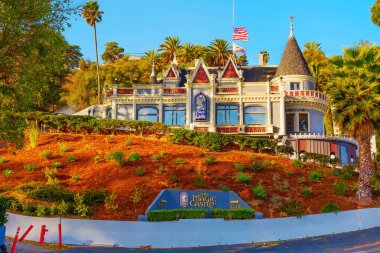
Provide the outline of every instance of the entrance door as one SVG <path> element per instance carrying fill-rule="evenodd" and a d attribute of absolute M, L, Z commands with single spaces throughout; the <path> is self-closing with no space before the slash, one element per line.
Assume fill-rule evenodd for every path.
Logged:
<path fill-rule="evenodd" d="M 294 133 L 295 131 L 294 125 L 295 121 L 295 113 L 287 113 L 286 116 L 286 133 L 289 134 Z"/>

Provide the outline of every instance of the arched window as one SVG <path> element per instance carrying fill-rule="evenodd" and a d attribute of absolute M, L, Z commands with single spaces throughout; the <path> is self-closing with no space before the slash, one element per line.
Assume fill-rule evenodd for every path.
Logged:
<path fill-rule="evenodd" d="M 138 109 L 137 118 L 139 120 L 143 120 L 147 121 L 158 122 L 158 109 L 154 107 L 142 107 Z"/>
<path fill-rule="evenodd" d="M 263 107 L 259 106 L 248 106 L 244 108 L 244 124 L 247 125 L 265 125 L 265 110 Z"/>

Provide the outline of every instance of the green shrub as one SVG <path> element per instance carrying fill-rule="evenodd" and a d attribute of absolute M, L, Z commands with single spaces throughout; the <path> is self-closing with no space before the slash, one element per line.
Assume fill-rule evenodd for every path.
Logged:
<path fill-rule="evenodd" d="M 278 165 L 277 164 L 277 162 L 273 160 L 270 161 L 270 162 L 272 166 Z"/>
<path fill-rule="evenodd" d="M 252 163 L 250 167 L 252 171 L 257 172 L 258 172 L 262 171 L 263 167 L 262 169 L 262 164 L 258 162 L 254 163 Z"/>
<path fill-rule="evenodd" d="M 8 169 L 7 169 L 3 171 L 3 175 L 6 176 L 8 176 L 12 174 L 14 172 L 12 170 Z"/>
<path fill-rule="evenodd" d="M 205 187 L 205 180 L 203 178 L 195 177 L 194 180 L 194 186 L 198 188 L 202 188 Z"/>
<path fill-rule="evenodd" d="M 243 183 L 250 183 L 252 180 L 252 176 L 245 174 L 241 172 L 237 174 L 236 179 L 238 182 Z"/>
<path fill-rule="evenodd" d="M 207 156 L 205 160 L 204 159 L 204 163 L 207 165 L 210 165 L 216 163 L 216 159 L 214 155 L 211 155 Z"/>
<path fill-rule="evenodd" d="M 152 161 L 157 161 L 161 159 L 161 156 L 159 155 L 152 155 Z"/>
<path fill-rule="evenodd" d="M 160 166 L 158 170 L 159 173 L 162 174 L 166 171 L 166 170 L 164 166 Z"/>
<path fill-rule="evenodd" d="M 131 138 L 127 138 L 125 142 L 125 145 L 128 146 L 132 145 L 133 143 L 133 139 Z"/>
<path fill-rule="evenodd" d="M 376 176 L 374 176 L 370 178 L 370 186 L 373 193 L 378 194 L 380 193 L 380 179 Z"/>
<path fill-rule="evenodd" d="M 60 215 L 67 215 L 69 213 L 71 206 L 70 204 L 65 202 L 63 199 L 60 204 L 57 207 L 57 214 Z"/>
<path fill-rule="evenodd" d="M 283 146 L 278 146 L 277 149 L 277 151 L 279 154 L 290 155 L 290 156 L 294 154 L 294 148 L 291 146 L 281 145 Z"/>
<path fill-rule="evenodd" d="M 231 190 L 230 189 L 229 187 L 224 185 L 220 185 L 219 187 L 221 191 L 222 190 L 223 192 L 227 192 Z"/>
<path fill-rule="evenodd" d="M 271 161 L 266 160 L 264 161 L 263 161 L 262 165 L 266 167 L 272 166 L 271 165 Z"/>
<path fill-rule="evenodd" d="M 33 171 L 38 167 L 36 165 L 32 164 L 24 164 L 24 166 L 23 166 L 25 170 L 29 171 Z"/>
<path fill-rule="evenodd" d="M 288 215 L 300 217 L 302 215 L 303 207 L 302 203 L 298 200 L 294 199 L 287 199 L 289 200 L 285 200 L 283 204 L 281 205 L 280 210 Z"/>
<path fill-rule="evenodd" d="M 72 163 L 70 162 L 74 162 L 78 160 L 78 158 L 74 156 L 70 156 L 68 157 L 67 157 L 66 161 Z"/>
<path fill-rule="evenodd" d="M 64 142 L 60 142 L 58 145 L 58 151 L 62 154 L 69 151 L 71 148 L 69 144 Z"/>
<path fill-rule="evenodd" d="M 52 157 L 53 153 L 53 151 L 51 150 L 45 150 L 39 153 L 39 155 L 40 157 L 46 160 L 48 160 Z"/>
<path fill-rule="evenodd" d="M 342 173 L 346 173 L 347 172 L 351 174 L 352 175 L 358 176 L 356 175 L 358 175 L 357 171 L 357 167 L 352 163 L 348 163 L 350 164 L 343 165 L 341 171 L 342 169 Z"/>
<path fill-rule="evenodd" d="M 300 193 L 304 196 L 311 196 L 312 194 L 312 189 L 309 187 L 305 188 L 303 188 Z"/>
<path fill-rule="evenodd" d="M 125 162 L 124 153 L 121 151 L 117 151 L 113 152 L 112 156 L 112 160 L 116 162 L 119 166 L 122 166 Z"/>
<path fill-rule="evenodd" d="M 169 177 L 170 180 L 174 183 L 180 182 L 181 180 L 178 176 L 174 174 L 170 174 Z"/>
<path fill-rule="evenodd" d="M 172 221 L 180 219 L 187 219 L 204 218 L 206 217 L 208 212 L 207 210 L 199 209 L 174 209 L 170 210 L 157 210 L 149 211 L 147 214 L 149 222 L 150 221 Z"/>
<path fill-rule="evenodd" d="M 37 143 L 40 133 L 38 129 L 36 127 L 32 126 L 26 130 L 26 134 L 28 138 L 30 143 L 29 145 L 31 149 L 35 148 L 37 145 Z"/>
<path fill-rule="evenodd" d="M 94 163 L 97 164 L 100 162 L 100 157 L 98 155 L 94 157 Z"/>
<path fill-rule="evenodd" d="M 184 164 L 188 162 L 186 160 L 179 157 L 175 158 L 172 160 L 173 163 L 178 164 Z"/>
<path fill-rule="evenodd" d="M 161 157 L 166 156 L 167 152 L 163 150 L 161 150 L 159 154 L 160 154 Z"/>
<path fill-rule="evenodd" d="M 261 199 L 266 199 L 267 197 L 267 193 L 263 185 L 259 184 L 257 186 L 252 189 L 252 191 L 256 198 Z"/>
<path fill-rule="evenodd" d="M 295 159 L 292 163 L 294 167 L 299 168 L 304 168 L 305 166 L 301 161 L 296 159 L 296 161 Z"/>
<path fill-rule="evenodd" d="M 137 187 L 135 187 L 131 194 L 130 199 L 130 201 L 134 204 L 136 204 L 140 202 L 141 200 L 141 189 Z"/>
<path fill-rule="evenodd" d="M 63 166 L 62 165 L 60 162 L 54 162 L 50 165 L 55 168 L 59 168 Z"/>
<path fill-rule="evenodd" d="M 19 187 L 20 190 L 25 192 L 27 197 L 30 198 L 38 200 L 49 201 L 56 201 L 58 202 L 63 200 L 68 201 L 72 201 L 73 199 L 73 194 L 64 187 L 61 185 L 44 184 L 40 183 L 35 183 L 31 185 L 27 185 L 28 188 Z"/>
<path fill-rule="evenodd" d="M 57 207 L 54 203 L 50 206 L 49 210 L 49 214 L 52 216 L 57 215 L 58 211 L 58 208 Z"/>
<path fill-rule="evenodd" d="M 0 226 L 5 226 L 6 222 L 7 224 L 8 218 L 7 210 L 10 206 L 10 200 L 4 197 L 0 197 Z"/>
<path fill-rule="evenodd" d="M 88 207 L 84 202 L 84 196 L 79 194 L 76 194 L 74 197 L 74 205 L 73 203 L 74 214 L 76 214 L 83 217 L 89 215 L 90 213 L 90 211 Z"/>
<path fill-rule="evenodd" d="M 135 175 L 138 176 L 143 176 L 145 173 L 145 169 L 141 167 L 137 167 L 135 170 Z"/>
<path fill-rule="evenodd" d="M 5 163 L 9 161 L 10 160 L 4 157 L 0 157 L 0 164 L 1 164 Z"/>
<path fill-rule="evenodd" d="M 79 181 L 80 179 L 80 177 L 76 175 L 72 175 L 70 179 L 73 181 Z"/>
<path fill-rule="evenodd" d="M 237 171 L 242 172 L 244 171 L 244 164 L 242 163 L 234 163 L 234 165 L 237 170 Z"/>
<path fill-rule="evenodd" d="M 339 175 L 340 178 L 345 180 L 349 180 L 353 178 L 353 174 L 351 172 L 347 171 L 346 171 Z"/>
<path fill-rule="evenodd" d="M 36 210 L 35 213 L 37 217 L 44 217 L 46 214 L 46 207 L 42 205 L 38 205 Z"/>
<path fill-rule="evenodd" d="M 309 176 L 310 180 L 313 181 L 321 181 L 323 178 L 324 177 L 322 171 L 318 170 L 319 171 L 310 171 Z"/>
<path fill-rule="evenodd" d="M 118 204 L 116 203 L 117 195 L 115 193 L 111 193 L 113 194 L 108 195 L 105 200 L 104 202 L 105 206 L 106 209 L 109 210 L 117 210 L 118 208 Z"/>
<path fill-rule="evenodd" d="M 346 189 L 347 191 L 348 186 L 347 184 L 341 181 L 335 181 L 333 187 L 334 187 L 334 191 L 337 195 L 344 196 L 346 193 Z"/>
<path fill-rule="evenodd" d="M 334 203 L 330 202 L 326 204 L 321 208 L 321 209 L 323 213 L 339 212 L 340 210 L 338 205 Z"/>
<path fill-rule="evenodd" d="M 253 209 L 243 208 L 245 209 L 213 209 L 211 210 L 211 214 L 212 218 L 234 219 L 253 219 L 255 212 L 255 210 Z"/>
<path fill-rule="evenodd" d="M 35 212 L 37 208 L 35 206 L 31 205 L 30 205 L 28 201 L 24 201 L 26 202 L 21 203 L 21 208 L 23 212 L 23 214 L 28 215 L 26 216 L 31 216 L 35 215 Z"/>
<path fill-rule="evenodd" d="M 303 177 L 299 177 L 301 178 L 298 178 L 297 182 L 302 185 L 306 183 L 307 181 L 307 179 Z"/>
<path fill-rule="evenodd" d="M 86 190 L 82 192 L 83 199 L 83 203 L 90 206 L 96 205 L 102 203 L 104 203 L 105 200 L 108 195 L 107 191 L 104 189 L 86 189 Z"/>
<path fill-rule="evenodd" d="M 132 153 L 130 153 L 129 156 L 129 160 L 132 160 L 130 161 L 135 162 L 141 160 L 141 158 L 139 154 L 140 153 L 134 152 Z"/>

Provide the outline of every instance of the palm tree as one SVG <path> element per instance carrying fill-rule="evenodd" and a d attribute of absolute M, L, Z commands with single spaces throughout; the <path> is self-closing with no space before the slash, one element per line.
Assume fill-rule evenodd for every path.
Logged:
<path fill-rule="evenodd" d="M 223 39 L 216 39 L 211 42 L 210 46 L 208 46 L 209 51 L 208 54 L 209 60 L 209 64 L 213 65 L 214 66 L 223 66 L 227 63 L 229 56 L 231 53 L 231 46 L 229 42 L 227 40 Z"/>
<path fill-rule="evenodd" d="M 185 63 L 189 63 L 195 60 L 196 49 L 195 45 L 193 45 L 190 41 L 189 43 L 185 43 L 181 48 L 180 56 L 181 62 Z"/>
<path fill-rule="evenodd" d="M 358 141 L 360 150 L 359 175 L 359 183 L 356 195 L 358 203 L 367 204 L 372 200 L 372 195 L 370 185 L 370 179 L 374 174 L 374 165 L 371 159 L 371 147 L 370 140 L 374 133 L 374 125 L 376 121 L 380 120 L 380 48 L 366 43 L 350 48 L 344 48 L 344 56 L 336 56 L 331 59 L 334 65 L 332 81 L 327 90 L 332 106 L 332 112 L 335 123 L 343 132 L 346 132 Z"/>
<path fill-rule="evenodd" d="M 165 42 L 164 43 L 160 45 L 160 49 L 158 51 L 162 52 L 162 56 L 164 64 L 167 65 L 173 59 L 174 55 L 178 55 L 181 47 L 180 43 L 181 43 L 180 39 L 177 37 L 172 37 L 170 36 L 165 38 Z"/>
<path fill-rule="evenodd" d="M 380 26 L 380 0 L 376 0 L 372 7 L 371 6 L 371 10 L 370 8 L 372 14 L 371 17 L 372 20 L 375 25 Z"/>
<path fill-rule="evenodd" d="M 270 58 L 269 54 L 266 50 L 263 50 L 259 53 L 262 54 L 263 54 L 263 65 L 266 65 Z"/>
<path fill-rule="evenodd" d="M 98 94 L 98 104 L 101 104 L 101 93 L 99 69 L 98 53 L 97 40 L 96 24 L 102 21 L 102 16 L 104 13 L 103 11 L 99 11 L 99 5 L 97 1 L 88 1 L 83 7 L 82 13 L 82 17 L 86 19 L 87 24 L 93 27 L 94 29 L 94 38 L 95 42 L 96 60 L 97 74 Z"/>

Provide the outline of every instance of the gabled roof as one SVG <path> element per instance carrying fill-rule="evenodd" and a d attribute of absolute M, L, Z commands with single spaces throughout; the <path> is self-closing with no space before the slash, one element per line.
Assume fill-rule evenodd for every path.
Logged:
<path fill-rule="evenodd" d="M 221 75 L 221 78 L 240 78 L 239 72 L 238 71 L 236 65 L 232 59 L 231 55 Z"/>
<path fill-rule="evenodd" d="M 307 64 L 306 60 L 305 60 L 297 42 L 292 33 L 288 40 L 275 76 L 275 77 L 289 75 L 301 75 L 312 76 Z"/>
<path fill-rule="evenodd" d="M 190 78 L 190 81 L 193 83 L 209 83 L 211 79 L 210 80 L 210 75 L 207 68 L 202 59 L 198 59 L 200 60 L 196 60 L 196 65 L 194 70 Z"/>

